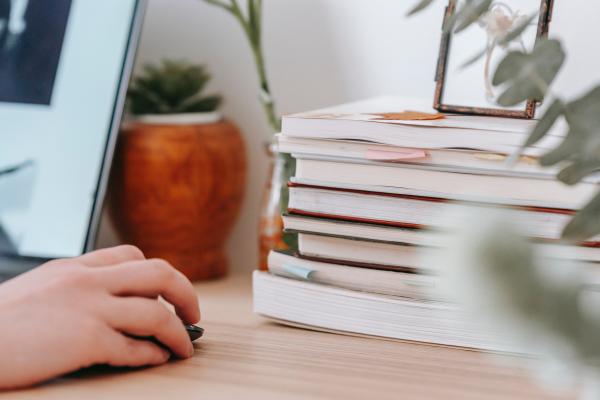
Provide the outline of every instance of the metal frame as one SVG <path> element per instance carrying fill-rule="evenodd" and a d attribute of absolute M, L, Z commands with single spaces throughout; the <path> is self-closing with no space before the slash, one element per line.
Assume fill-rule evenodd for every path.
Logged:
<path fill-rule="evenodd" d="M 97 186 L 89 222 L 85 243 L 82 252 L 88 252 L 95 248 L 98 233 L 110 174 L 111 167 L 124 109 L 125 101 L 130 79 L 132 74 L 139 41 L 148 0 L 136 0 L 135 8 L 125 55 L 123 67 L 118 86 L 118 90 L 113 109 L 112 118 L 106 143 Z"/>
<path fill-rule="evenodd" d="M 524 111 L 488 108 L 461 106 L 452 105 L 443 103 L 443 95 L 445 86 L 449 53 L 453 33 L 449 32 L 442 34 L 438 63 L 435 77 L 436 85 L 434 100 L 434 108 L 441 112 L 501 117 L 531 119 L 535 117 L 535 112 L 538 103 L 534 100 L 528 100 Z M 548 36 L 549 25 L 551 21 L 554 0 L 541 0 L 536 41 Z M 445 10 L 443 27 L 455 11 L 457 0 L 449 0 L 449 3 Z"/>

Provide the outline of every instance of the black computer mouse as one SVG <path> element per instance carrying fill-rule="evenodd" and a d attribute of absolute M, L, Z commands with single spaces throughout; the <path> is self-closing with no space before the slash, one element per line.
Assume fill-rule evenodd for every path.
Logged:
<path fill-rule="evenodd" d="M 204 329 L 200 327 L 193 325 L 186 325 L 185 327 L 191 341 L 193 342 L 202 337 L 204 333 Z"/>

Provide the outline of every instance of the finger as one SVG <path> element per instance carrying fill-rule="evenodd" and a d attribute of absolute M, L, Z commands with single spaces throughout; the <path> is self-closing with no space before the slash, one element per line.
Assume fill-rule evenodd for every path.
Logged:
<path fill-rule="evenodd" d="M 177 314 L 183 321 L 189 324 L 196 324 L 200 319 L 200 311 L 197 295 L 191 283 L 186 277 L 163 260 L 151 259 L 153 260 L 135 261 L 100 269 L 95 271 L 101 278 L 110 292 L 117 296 L 138 296 L 150 298 L 161 296 L 168 302 L 174 306 Z"/>
<path fill-rule="evenodd" d="M 114 332 L 109 339 L 110 343 L 106 350 L 106 364 L 117 367 L 139 367 L 151 365 L 160 365 L 166 363 L 170 357 L 170 353 L 159 345 L 148 340 L 139 340 L 128 337 L 118 332 Z"/>
<path fill-rule="evenodd" d="M 158 301 L 144 298 L 130 298 L 114 297 L 109 303 L 104 319 L 114 329 L 132 336 L 154 338 L 172 351 L 175 356 L 186 358 L 193 356 L 193 347 L 185 328 L 179 318 Z"/>
<path fill-rule="evenodd" d="M 126 245 L 94 251 L 73 259 L 71 260 L 79 262 L 82 264 L 93 267 L 100 266 L 108 266 L 131 261 L 137 261 L 146 259 L 143 252 L 135 246 Z"/>

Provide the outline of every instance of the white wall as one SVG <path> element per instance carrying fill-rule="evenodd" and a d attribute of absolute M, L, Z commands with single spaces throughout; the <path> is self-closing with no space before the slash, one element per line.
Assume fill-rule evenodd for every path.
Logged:
<path fill-rule="evenodd" d="M 414 97 L 432 98 L 434 69 L 439 47 L 444 0 L 439 0 L 427 11 L 408 20 L 404 17 L 406 10 L 417 0 L 265 0 L 265 45 L 274 94 L 282 113 L 302 111 L 382 94 L 398 94 Z M 225 114 L 242 128 L 247 141 L 250 164 L 247 195 L 241 218 L 231 239 L 229 248 L 234 269 L 253 269 L 257 253 L 257 213 L 267 168 L 262 142 L 268 129 L 257 101 L 257 84 L 250 52 L 237 24 L 230 15 L 199 0 L 150 0 L 139 57 L 139 64 L 165 57 L 183 58 L 207 64 L 215 76 L 211 88 L 226 97 Z M 552 30 L 563 36 L 570 51 L 570 61 L 557 86 L 557 90 L 566 94 L 577 93 L 600 79 L 600 59 L 596 40 L 600 35 L 595 19 L 600 13 L 600 2 L 571 0 L 557 2 Z M 108 244 L 114 241 L 106 229 L 101 244 Z M 539 0 L 522 0 L 527 6 L 539 4 Z"/>

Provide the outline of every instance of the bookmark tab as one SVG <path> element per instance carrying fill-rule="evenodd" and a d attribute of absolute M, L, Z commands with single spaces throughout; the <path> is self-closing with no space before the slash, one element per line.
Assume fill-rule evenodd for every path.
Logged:
<path fill-rule="evenodd" d="M 286 272 L 294 276 L 295 277 L 305 280 L 310 280 L 311 276 L 314 271 L 310 269 L 303 267 L 286 264 L 282 264 L 282 269 Z"/>
<path fill-rule="evenodd" d="M 400 149 L 395 151 L 368 149 L 365 156 L 366 160 L 377 161 L 382 161 L 389 162 L 402 161 L 422 159 L 428 157 L 428 153 L 423 150 L 417 149 Z"/>

